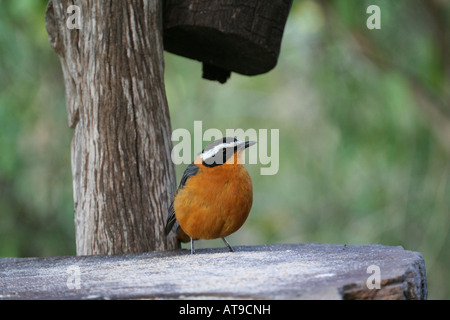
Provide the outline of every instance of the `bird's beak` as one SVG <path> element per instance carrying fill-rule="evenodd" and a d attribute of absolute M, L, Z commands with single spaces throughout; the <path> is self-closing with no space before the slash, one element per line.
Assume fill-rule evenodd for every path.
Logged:
<path fill-rule="evenodd" d="M 246 141 L 244 146 L 246 147 L 244 148 L 247 148 L 257 143 L 256 141 Z"/>
<path fill-rule="evenodd" d="M 237 147 L 237 151 L 242 151 L 251 146 L 257 143 L 254 141 L 247 141 L 245 142 L 241 142 Z"/>

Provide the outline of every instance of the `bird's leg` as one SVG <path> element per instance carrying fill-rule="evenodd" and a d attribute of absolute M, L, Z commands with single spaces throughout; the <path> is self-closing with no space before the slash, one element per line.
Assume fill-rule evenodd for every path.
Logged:
<path fill-rule="evenodd" d="M 224 236 L 222 239 L 226 245 L 229 251 L 230 252 L 234 252 L 233 248 L 231 246 L 228 242 Z"/>
<path fill-rule="evenodd" d="M 194 241 L 192 237 L 190 238 L 191 248 L 191 254 L 195 254 L 194 243 Z"/>

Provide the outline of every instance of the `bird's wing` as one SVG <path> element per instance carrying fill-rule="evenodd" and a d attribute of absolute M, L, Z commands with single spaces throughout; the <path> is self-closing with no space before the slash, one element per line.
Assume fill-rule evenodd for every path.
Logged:
<path fill-rule="evenodd" d="M 173 226 L 176 221 L 175 213 L 173 205 L 173 201 L 172 200 L 169 210 L 169 216 L 166 222 L 165 231 L 166 236 L 171 230 Z"/>
<path fill-rule="evenodd" d="M 196 175 L 199 169 L 194 163 L 191 163 L 186 169 L 182 177 L 179 185 L 178 190 L 182 189 L 185 186 L 188 179 L 193 176 Z M 165 229 L 165 233 L 168 234 L 171 230 L 173 226 L 176 221 L 174 206 L 173 200 L 172 202 L 169 209 L 169 216 L 166 223 Z"/>
<path fill-rule="evenodd" d="M 178 188 L 178 190 L 182 189 L 185 186 L 187 179 L 197 174 L 199 167 L 193 163 L 191 163 L 186 169 L 181 179 L 180 184 Z"/>

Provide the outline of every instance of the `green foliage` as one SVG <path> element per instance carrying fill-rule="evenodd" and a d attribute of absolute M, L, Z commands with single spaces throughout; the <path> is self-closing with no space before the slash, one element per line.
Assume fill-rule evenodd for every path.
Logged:
<path fill-rule="evenodd" d="M 247 165 L 254 182 L 254 205 L 248 221 L 241 230 L 229 238 L 232 245 L 273 243 L 318 242 L 355 244 L 370 243 L 402 246 L 406 249 L 421 252 L 425 258 L 431 298 L 450 298 L 448 266 L 450 262 L 450 182 L 449 91 L 448 58 L 443 54 L 437 24 L 445 23 L 448 31 L 449 4 L 441 7 L 437 17 L 427 1 L 376 1 L 382 12 L 382 30 L 366 29 L 366 9 L 374 1 L 295 1 L 286 27 L 279 63 L 271 73 L 254 77 L 246 77 L 234 74 L 226 85 L 201 80 L 201 64 L 166 53 L 166 86 L 173 129 L 185 128 L 192 132 L 194 120 L 203 120 L 203 130 L 211 128 L 280 129 L 280 170 L 275 176 L 260 176 L 260 165 Z M 0 1 L 0 148 L 0 256 L 38 256 L 74 254 L 74 234 L 70 155 L 71 130 L 67 125 L 62 77 L 58 59 L 49 46 L 44 23 L 45 1 Z M 198 247 L 224 244 L 210 241 L 199 243 Z M 179 179 L 186 166 L 179 165 L 176 172 Z"/>
<path fill-rule="evenodd" d="M 44 23 L 46 1 L 1 1 L 0 22 L 0 169 L 0 256 L 36 256 L 74 254 L 74 229 L 72 213 L 73 209 L 70 162 L 70 143 L 71 131 L 67 125 L 67 116 L 65 112 L 64 91 L 61 72 L 57 56 L 50 49 Z"/>

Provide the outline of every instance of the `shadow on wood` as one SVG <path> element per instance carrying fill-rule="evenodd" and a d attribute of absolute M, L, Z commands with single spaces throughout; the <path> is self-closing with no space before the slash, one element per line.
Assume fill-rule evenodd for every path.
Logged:
<path fill-rule="evenodd" d="M 400 247 L 372 245 L 292 244 L 284 245 L 250 246 L 236 247 L 236 252 L 230 254 L 225 248 L 198 250 L 198 254 L 191 255 L 185 250 L 124 255 L 34 258 L 0 258 L 1 299 L 134 299 L 138 298 L 159 299 L 293 299 L 427 299 L 427 286 L 424 261 L 420 253 L 405 250 Z M 370 288 L 378 279 L 381 289 Z"/>

